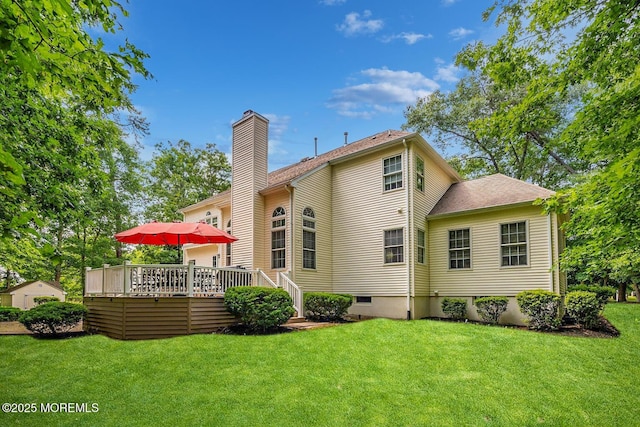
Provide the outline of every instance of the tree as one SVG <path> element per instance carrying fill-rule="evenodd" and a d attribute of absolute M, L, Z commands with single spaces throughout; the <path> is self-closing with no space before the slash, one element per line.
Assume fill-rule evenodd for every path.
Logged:
<path fill-rule="evenodd" d="M 552 139 L 561 144 L 571 144 L 579 158 L 591 165 L 592 171 L 579 177 L 574 187 L 563 192 L 547 204 L 547 208 L 572 213 L 565 227 L 571 242 L 562 260 L 564 268 L 580 270 L 588 275 L 614 279 L 622 284 L 638 282 L 638 258 L 635 254 L 640 253 L 640 102 L 640 2 L 624 0 L 579 0 L 571 2 L 558 2 L 554 0 L 503 0 L 485 13 L 487 19 L 498 9 L 496 24 L 506 24 L 506 32 L 495 44 L 484 49 L 474 49 L 466 58 L 468 66 L 483 64 L 483 69 L 506 90 L 515 89 L 520 76 L 511 70 L 522 70 L 519 51 L 543 59 L 549 72 L 531 75 L 531 85 L 518 105 L 524 110 L 541 99 L 563 96 L 578 86 L 586 88 L 575 105 L 568 125 Z M 536 117 L 536 110 L 527 110 Z"/>
<path fill-rule="evenodd" d="M 26 278 L 61 280 L 65 269 L 69 271 L 68 283 L 80 284 L 83 267 L 92 250 L 95 258 L 109 258 L 114 246 L 105 240 L 113 235 L 114 223 L 125 221 L 130 212 L 126 190 L 117 171 L 126 167 L 131 149 L 123 139 L 125 126 L 129 132 L 144 131 L 145 124 L 132 106 L 129 95 L 135 88 L 131 80 L 134 73 L 150 77 L 142 61 L 148 56 L 126 41 L 114 51 L 108 51 L 101 39 L 90 36 L 88 28 L 115 34 L 120 28 L 119 17 L 128 13 L 118 1 L 34 0 L 30 1 L 0 0 L 0 145 L 0 243 L 3 250 L 0 257 L 9 269 L 13 268 Z M 30 263 L 26 267 L 20 255 L 28 256 Z M 121 123 L 123 116 L 129 123 Z"/>
<path fill-rule="evenodd" d="M 156 144 L 156 149 L 149 166 L 148 204 L 145 213 L 147 220 L 155 220 L 168 222 L 182 219 L 179 209 L 207 198 L 229 188 L 231 169 L 225 154 L 217 149 L 214 143 L 207 143 L 204 149 L 192 147 L 188 141 L 180 140 L 175 144 L 169 142 Z"/>
<path fill-rule="evenodd" d="M 24 166 L 17 154 L 30 142 L 53 144 L 54 138 L 40 131 L 45 140 L 27 141 L 21 132 L 27 123 L 33 128 L 33 133 L 51 126 L 54 119 L 46 115 L 30 116 L 33 105 L 29 105 L 32 97 L 54 101 L 81 114 L 103 117 L 119 110 L 134 111 L 128 96 L 135 88 L 131 80 L 132 72 L 151 77 L 142 62 L 148 56 L 127 41 L 114 52 L 107 52 L 101 38 L 92 38 L 87 32 L 88 27 L 100 28 L 103 32 L 114 33 L 120 28 L 118 15 L 126 16 L 127 12 L 119 2 L 111 0 L 99 0 L 88 2 L 64 0 L 34 0 L 30 1 L 2 0 L 0 6 L 0 74 L 4 99 L 13 103 L 9 114 L 3 117 L 10 127 L 0 126 L 0 193 L 3 197 L 0 210 L 1 238 L 15 238 L 17 232 L 35 232 L 30 226 L 36 212 L 26 209 L 19 195 L 21 188 L 30 184 L 23 176 Z M 68 145 L 76 147 L 69 154 L 81 155 L 83 144 L 79 138 Z M 23 102 L 27 108 L 21 109 L 16 100 Z"/>
<path fill-rule="evenodd" d="M 567 123 L 567 108 L 571 103 L 572 96 L 546 98 L 526 107 L 536 111 L 536 120 L 531 120 L 532 114 L 522 111 L 522 101 L 529 89 L 530 77 L 525 72 L 515 86 L 506 88 L 495 82 L 482 65 L 472 64 L 470 73 L 458 82 L 454 91 L 447 93 L 437 91 L 424 98 L 418 100 L 415 106 L 409 106 L 404 113 L 408 121 L 403 127 L 430 134 L 441 150 L 446 151 L 456 148 L 463 148 L 463 153 L 452 156 L 449 160 L 462 176 L 472 178 L 494 173 L 500 173 L 548 187 L 554 188 L 567 182 L 569 176 L 586 165 L 579 163 L 568 146 L 556 143 L 553 138 Z M 480 43 L 459 53 L 459 64 L 465 64 L 467 55 L 487 48 Z M 526 66 L 542 73 L 543 66 L 531 58 L 526 58 Z"/>

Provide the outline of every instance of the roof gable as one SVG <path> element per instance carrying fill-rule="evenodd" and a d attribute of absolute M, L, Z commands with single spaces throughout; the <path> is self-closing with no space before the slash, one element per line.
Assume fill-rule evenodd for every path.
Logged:
<path fill-rule="evenodd" d="M 538 199 L 545 199 L 556 193 L 551 190 L 500 174 L 496 174 L 477 179 L 452 184 L 447 191 L 430 212 L 429 217 L 459 213 L 481 209 L 513 205 L 532 202 Z"/>
<path fill-rule="evenodd" d="M 63 288 L 56 282 L 51 281 L 37 280 L 36 281 L 32 281 L 24 282 L 20 284 L 10 287 L 2 291 L 2 293 L 9 293 L 36 283 L 42 283 L 47 285 L 57 290 L 64 292 Z"/>
<path fill-rule="evenodd" d="M 297 163 L 282 168 L 268 174 L 268 188 L 280 186 L 290 182 L 295 179 L 311 171 L 325 163 L 339 159 L 347 156 L 366 151 L 370 149 L 400 140 L 413 134 L 408 132 L 393 130 L 388 130 L 353 142 L 342 146 L 312 158 L 307 158 Z"/>

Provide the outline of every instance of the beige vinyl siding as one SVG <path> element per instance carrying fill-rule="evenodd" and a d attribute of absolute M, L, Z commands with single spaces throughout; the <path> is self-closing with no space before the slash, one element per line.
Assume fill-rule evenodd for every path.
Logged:
<path fill-rule="evenodd" d="M 195 260 L 197 266 L 212 266 L 212 257 L 217 254 L 221 255 L 219 266 L 224 266 L 224 260 L 225 250 L 223 245 L 210 244 L 204 245 L 193 245 L 187 244 L 183 246 L 184 252 L 183 259 L 183 263 L 186 264 L 191 260 Z M 222 208 L 212 205 L 206 205 L 184 214 L 184 222 L 197 222 L 204 219 L 207 211 L 211 212 L 211 216 L 218 216 L 218 228 L 222 230 L 226 231 L 226 224 L 230 217 L 230 210 L 227 206 Z"/>
<path fill-rule="evenodd" d="M 264 265 L 264 217 L 265 213 L 262 197 L 258 192 L 267 186 L 267 153 L 268 123 L 255 114 L 234 124 L 233 133 L 232 155 L 233 160 L 231 197 L 233 233 L 238 239 L 232 246 L 232 261 L 234 265 L 241 265 L 250 269 Z"/>
<path fill-rule="evenodd" d="M 263 225 L 264 234 L 260 240 L 264 243 L 262 250 L 264 254 L 262 264 L 255 266 L 265 271 L 270 278 L 275 281 L 278 272 L 288 272 L 291 268 L 291 216 L 290 197 L 288 191 L 284 190 L 265 196 L 265 202 Z M 273 211 L 278 207 L 282 207 L 285 211 L 285 269 L 271 269 L 271 244 L 272 218 Z"/>
<path fill-rule="evenodd" d="M 533 206 L 471 213 L 466 215 L 439 219 L 428 220 L 429 234 L 429 251 L 431 295 L 438 291 L 438 296 L 483 296 L 498 295 L 513 296 L 522 290 L 539 289 L 553 290 L 550 253 L 548 216 L 541 214 L 540 207 Z M 528 247 L 528 266 L 510 267 L 501 267 L 500 248 L 500 224 L 527 221 Z M 469 228 L 471 241 L 471 269 L 450 270 L 448 260 L 448 246 L 449 230 Z"/>
<path fill-rule="evenodd" d="M 324 167 L 298 181 L 294 190 L 294 200 L 293 209 L 295 217 L 294 224 L 293 247 L 294 267 L 293 280 L 306 292 L 315 291 L 332 292 L 332 228 L 331 224 L 332 214 L 332 202 L 331 167 Z M 316 236 L 316 269 L 303 269 L 302 230 L 302 212 L 307 207 L 312 208 L 315 214 Z"/>
<path fill-rule="evenodd" d="M 333 207 L 332 222 L 333 226 L 332 241 L 333 277 L 334 292 L 366 296 L 407 296 L 407 236 L 406 203 L 407 180 L 411 178 L 403 167 L 403 189 L 383 192 L 383 159 L 400 154 L 404 155 L 402 164 L 406 165 L 405 153 L 402 146 L 358 158 L 346 163 L 340 163 L 333 166 Z M 384 264 L 384 230 L 404 229 L 404 245 L 405 263 Z"/>
<path fill-rule="evenodd" d="M 212 267 L 213 263 L 213 256 L 217 254 L 220 256 L 218 266 L 221 267 L 223 262 L 224 253 L 224 245 L 210 244 L 204 245 L 185 245 L 185 251 L 183 263 L 187 264 L 194 259 L 196 266 L 201 266 Z"/>
<path fill-rule="evenodd" d="M 412 159 L 413 177 L 412 181 L 413 185 L 413 212 L 414 248 L 418 228 L 425 231 L 426 248 L 425 253 L 425 264 L 418 264 L 416 259 L 414 270 L 414 282 L 412 295 L 419 296 L 425 296 L 429 295 L 429 268 L 431 261 L 429 254 L 429 229 L 426 222 L 426 216 L 445 193 L 450 186 L 455 181 L 438 166 L 418 144 L 414 144 L 411 151 Z M 417 154 L 425 162 L 425 177 L 424 192 L 420 191 L 415 188 L 415 158 Z"/>
<path fill-rule="evenodd" d="M 210 217 L 218 217 L 218 228 L 220 228 L 222 218 L 222 214 L 221 210 L 213 205 L 206 205 L 196 209 L 188 212 L 184 214 L 183 222 L 199 222 L 207 218 L 206 213 L 209 212 L 211 213 Z"/>

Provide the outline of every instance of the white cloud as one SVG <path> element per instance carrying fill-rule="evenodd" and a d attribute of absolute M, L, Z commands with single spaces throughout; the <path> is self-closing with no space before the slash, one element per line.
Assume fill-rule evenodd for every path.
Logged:
<path fill-rule="evenodd" d="M 361 34 L 372 34 L 378 32 L 383 28 L 384 24 L 383 20 L 377 19 L 369 19 L 372 14 L 370 10 L 365 10 L 362 15 L 363 20 L 358 12 L 352 12 L 346 15 L 343 23 L 336 26 L 337 30 L 343 33 L 347 36 L 351 36 Z"/>
<path fill-rule="evenodd" d="M 450 37 L 451 37 L 455 40 L 458 40 L 464 38 L 469 35 L 473 33 L 475 31 L 461 27 L 460 27 L 453 30 L 452 30 L 448 33 Z"/>
<path fill-rule="evenodd" d="M 459 0 L 442 0 L 442 4 L 445 6 L 450 6 L 457 2 Z"/>
<path fill-rule="evenodd" d="M 263 114 L 269 121 L 269 143 L 268 149 L 270 155 L 284 155 L 289 153 L 284 147 L 282 142 L 282 138 L 288 129 L 291 118 L 290 116 L 279 116 L 275 114 Z"/>
<path fill-rule="evenodd" d="M 425 34 L 411 33 L 403 32 L 401 33 L 392 35 L 384 37 L 382 41 L 386 43 L 399 39 L 403 39 L 408 45 L 412 45 L 416 43 L 422 39 L 430 39 L 434 37 L 430 34 L 424 35 Z"/>
<path fill-rule="evenodd" d="M 443 65 L 441 61 L 435 61 L 442 65 L 437 67 L 436 77 L 435 75 L 434 80 L 438 81 L 442 81 L 454 83 L 459 80 L 458 74 L 460 70 L 455 64 L 451 63 L 445 66 Z"/>
<path fill-rule="evenodd" d="M 338 114 L 349 117 L 371 118 L 379 114 L 390 113 L 415 102 L 419 98 L 427 96 L 439 87 L 438 83 L 418 72 L 412 72 L 401 70 L 397 71 L 386 68 L 371 68 L 358 73 L 368 81 L 332 91 L 334 96 L 327 103 L 328 107 L 337 110 Z"/>
<path fill-rule="evenodd" d="M 325 5 L 329 6 L 338 5 L 342 4 L 346 2 L 346 0 L 320 0 L 319 3 Z"/>

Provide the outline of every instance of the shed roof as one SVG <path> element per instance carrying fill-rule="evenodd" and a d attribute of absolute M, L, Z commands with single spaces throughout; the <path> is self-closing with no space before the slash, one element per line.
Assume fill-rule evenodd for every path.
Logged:
<path fill-rule="evenodd" d="M 481 178 L 452 184 L 447 191 L 430 212 L 428 217 L 458 213 L 502 206 L 515 205 L 534 201 L 538 199 L 546 199 L 556 193 L 545 188 L 500 174 L 495 174 Z"/>

